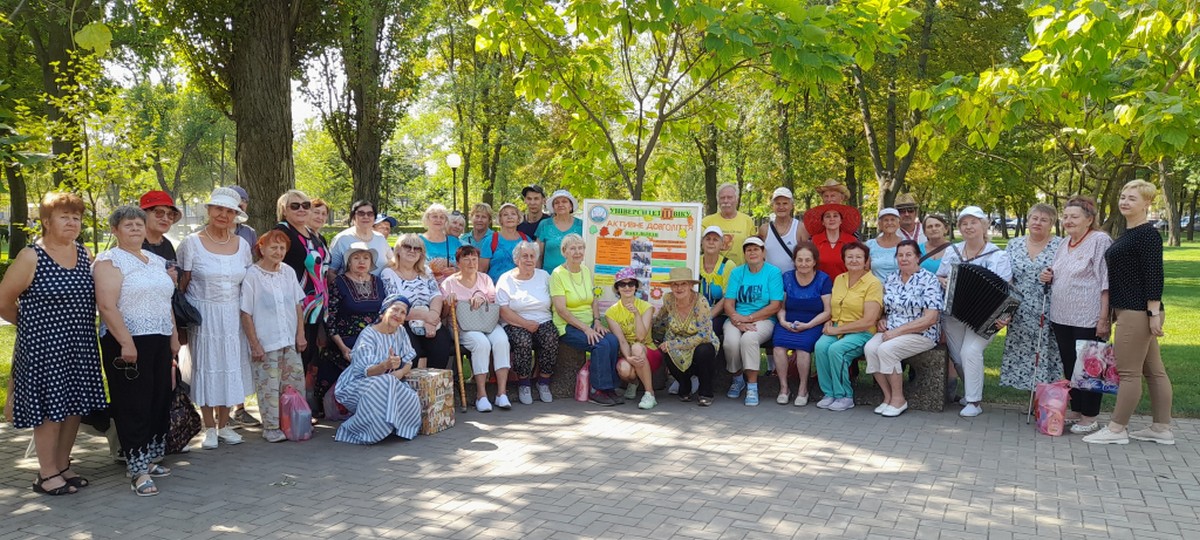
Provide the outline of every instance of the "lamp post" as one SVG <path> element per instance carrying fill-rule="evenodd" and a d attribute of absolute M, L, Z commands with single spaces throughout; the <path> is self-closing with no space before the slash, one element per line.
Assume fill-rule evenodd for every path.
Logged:
<path fill-rule="evenodd" d="M 452 169 L 452 204 L 451 209 L 452 211 L 456 209 L 457 201 L 457 177 L 456 173 L 458 168 L 462 165 L 462 159 L 460 155 L 452 152 L 446 156 L 446 164 Z"/>

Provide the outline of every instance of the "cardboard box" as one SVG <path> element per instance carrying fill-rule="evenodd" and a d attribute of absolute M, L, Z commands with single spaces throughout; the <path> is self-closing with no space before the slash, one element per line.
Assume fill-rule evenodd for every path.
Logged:
<path fill-rule="evenodd" d="M 455 426 L 455 417 L 453 371 L 449 370 L 427 368 L 425 369 L 414 368 L 403 380 L 419 394 L 422 412 L 422 426 L 419 432 L 423 435 L 430 435 Z"/>

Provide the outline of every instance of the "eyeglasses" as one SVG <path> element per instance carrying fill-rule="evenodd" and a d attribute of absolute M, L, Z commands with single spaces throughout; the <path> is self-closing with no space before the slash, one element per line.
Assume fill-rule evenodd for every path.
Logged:
<path fill-rule="evenodd" d="M 173 219 L 179 215 L 179 212 L 171 209 L 163 208 L 157 208 L 150 211 L 150 214 L 156 218 L 169 218 Z"/>
<path fill-rule="evenodd" d="M 357 217 L 373 217 L 377 214 L 373 211 L 364 210 L 360 210 L 353 213 Z"/>
<path fill-rule="evenodd" d="M 419 245 L 402 244 L 401 247 L 406 251 L 416 252 L 423 251 L 423 246 Z"/>
<path fill-rule="evenodd" d="M 126 379 L 130 381 L 136 380 L 140 374 L 137 364 L 126 362 L 122 357 L 117 357 L 113 359 L 113 367 L 122 371 Z"/>
<path fill-rule="evenodd" d="M 901 209 L 897 209 L 899 213 L 904 214 L 915 214 L 919 211 L 918 210 L 917 208 L 899 208 Z"/>
<path fill-rule="evenodd" d="M 296 211 L 302 209 L 302 208 L 306 210 L 311 209 L 312 205 L 310 201 L 305 201 L 303 202 L 293 202 L 288 204 L 289 210 Z"/>

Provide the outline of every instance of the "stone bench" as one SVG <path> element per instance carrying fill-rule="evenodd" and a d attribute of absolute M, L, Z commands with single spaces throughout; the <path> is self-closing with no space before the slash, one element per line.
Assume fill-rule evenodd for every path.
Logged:
<path fill-rule="evenodd" d="M 558 355 L 550 386 L 552 395 L 556 399 L 573 399 L 575 395 L 575 386 L 578 372 L 583 366 L 587 359 L 586 353 L 565 344 L 560 341 L 558 349 Z M 664 364 L 653 376 L 653 383 L 657 391 L 664 389 L 668 371 Z M 468 404 L 473 406 L 476 395 L 476 387 L 468 380 L 465 385 Z M 508 387 L 510 400 L 516 401 L 516 381 L 511 381 Z M 494 396 L 495 388 L 494 383 L 489 383 L 490 394 Z M 624 384 L 618 381 L 618 388 L 623 388 Z"/>

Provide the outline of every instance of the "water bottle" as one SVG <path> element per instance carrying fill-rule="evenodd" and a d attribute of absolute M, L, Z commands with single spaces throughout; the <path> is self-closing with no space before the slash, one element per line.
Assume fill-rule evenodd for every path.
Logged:
<path fill-rule="evenodd" d="M 586 362 L 579 371 L 577 375 L 575 391 L 575 400 L 581 402 L 586 402 L 589 400 L 590 386 L 589 370 L 590 362 Z"/>

